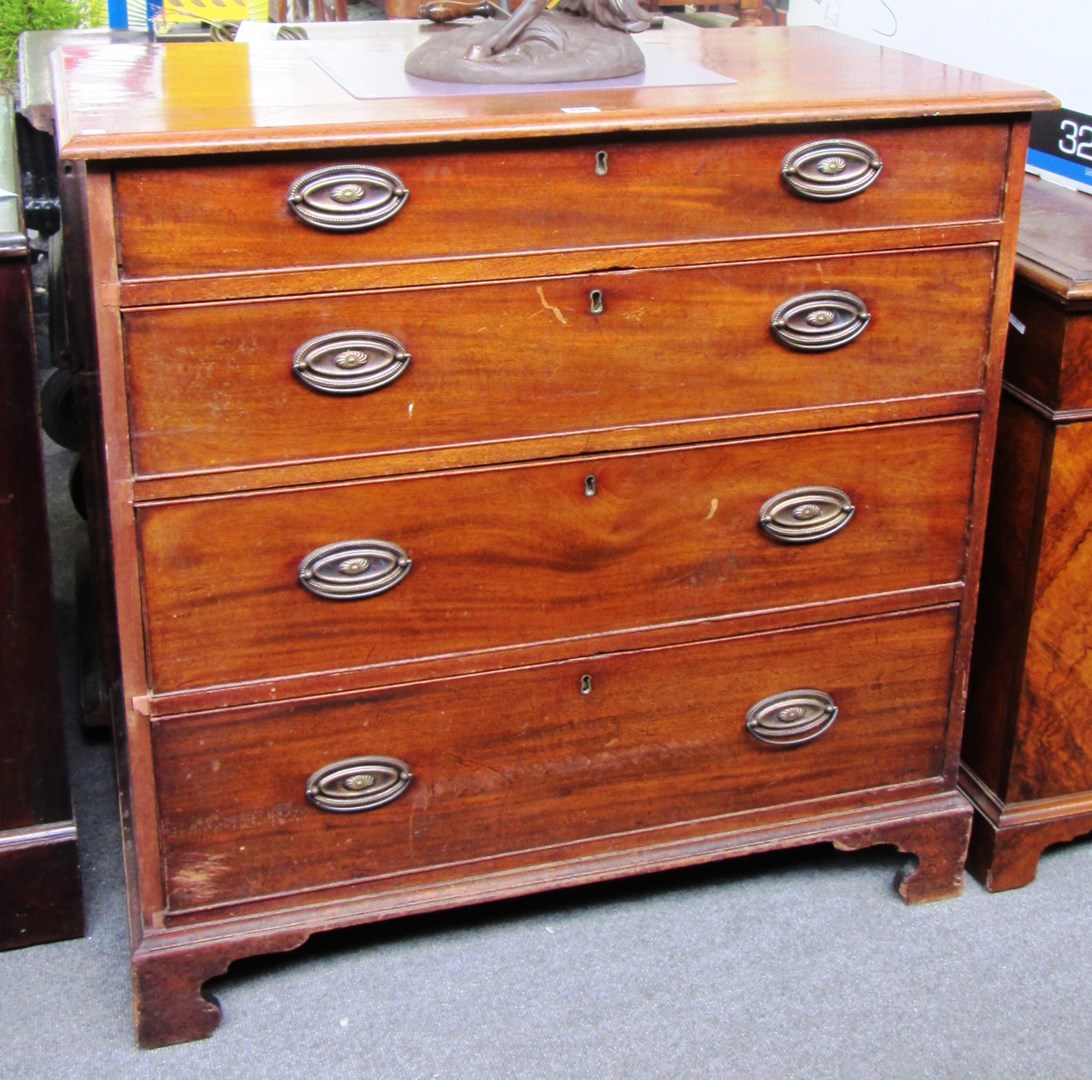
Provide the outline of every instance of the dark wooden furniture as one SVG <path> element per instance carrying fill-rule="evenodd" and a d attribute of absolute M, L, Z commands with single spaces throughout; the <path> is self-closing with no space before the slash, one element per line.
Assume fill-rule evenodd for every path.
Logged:
<path fill-rule="evenodd" d="M 962 785 L 978 810 L 969 865 L 991 891 L 1019 887 L 1033 881 L 1042 849 L 1092 831 L 1092 604 L 1092 553 L 1086 540 L 1092 521 L 1092 250 L 1092 198 L 1030 177 L 1021 225 L 995 469 L 983 574 L 981 628 L 972 665 Z"/>
<path fill-rule="evenodd" d="M 240 956 L 291 948 L 324 929 L 792 845 L 894 845 L 919 859 L 900 887 L 910 902 L 958 893 L 972 812 L 956 787 L 965 682 L 1029 113 L 1050 97 L 817 30 L 664 28 L 641 46 L 684 78 L 662 85 L 414 95 L 384 82 L 420 31 L 389 21 L 342 49 L 213 46 L 64 51 L 57 60 L 58 142 L 87 227 L 122 672 L 118 722 L 139 1040 L 147 1046 L 209 1035 L 220 1016 L 199 987 Z"/>
<path fill-rule="evenodd" d="M 0 545 L 0 950 L 80 936 L 84 929 L 76 830 L 71 805 L 63 735 L 53 615 L 52 581 L 37 406 L 38 397 L 28 244 L 21 217 L 10 100 L 0 94 L 0 341 Z"/>

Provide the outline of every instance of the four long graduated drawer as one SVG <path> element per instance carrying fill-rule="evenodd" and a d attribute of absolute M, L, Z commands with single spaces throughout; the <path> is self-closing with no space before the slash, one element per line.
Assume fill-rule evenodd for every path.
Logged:
<path fill-rule="evenodd" d="M 679 85 L 351 95 L 327 71 L 411 44 L 415 27 L 383 22 L 339 46 L 135 48 L 57 56 L 58 105 L 68 221 L 86 223 L 86 257 L 69 269 L 86 287 L 85 335 L 101 390 L 102 455 L 91 512 L 118 613 L 117 729 L 131 895 L 135 1000 L 142 1045 L 207 1036 L 220 1018 L 200 986 L 241 956 L 290 948 L 323 929 L 804 843 L 891 844 L 917 858 L 899 889 L 912 902 L 959 892 L 971 811 L 956 789 L 958 754 L 1028 111 L 1051 104 L 1046 96 L 813 30 L 702 31 L 677 23 L 640 39 Z"/>
<path fill-rule="evenodd" d="M 170 161 L 117 170 L 118 239 L 124 279 L 312 266 L 367 264 L 666 243 L 794 233 L 989 220 L 999 216 L 1004 192 L 996 180 L 1008 152 L 1008 133 L 992 124 L 939 122 L 928 126 L 842 127 L 826 155 L 846 159 L 846 174 L 883 168 L 888 175 L 869 200 L 836 206 L 802 202 L 780 181 L 785 158 L 812 145 L 813 129 L 792 129 L 768 135 L 708 133 L 699 138 L 668 134 L 652 143 L 643 137 L 567 140 L 550 146 L 470 144 L 454 156 L 446 146 L 411 155 L 369 148 L 367 157 L 282 157 L 179 164 Z M 329 231 L 300 231 L 293 209 L 309 194 L 315 212 L 336 219 Z M 382 231 L 361 234 L 345 225 L 357 213 L 377 215 L 393 210 Z M 354 183 L 368 192 L 355 201 L 339 201 L 338 189 Z M 209 215 L 209 190 L 223 193 L 224 213 Z M 582 199 L 564 197 L 576 184 L 582 188 Z M 476 205 L 483 214 L 461 212 Z"/>
<path fill-rule="evenodd" d="M 155 692 L 408 661 L 603 634 L 877 594 L 909 593 L 963 581 L 976 423 L 963 417 L 936 421 L 456 472 L 142 506 L 137 515 L 143 563 L 150 685 Z"/>
<path fill-rule="evenodd" d="M 987 345 L 989 299 L 976 284 L 991 273 L 996 252 L 980 247 L 571 276 L 463 286 L 385 290 L 258 302 L 206 304 L 132 311 L 124 315 L 134 467 L 143 476 L 271 464 L 302 457 L 361 458 L 384 453 L 541 437 L 592 430 L 604 450 L 625 440 L 648 442 L 666 421 L 700 422 L 749 414 L 979 391 Z M 852 347 L 832 353 L 795 348 L 770 333 L 774 313 L 795 303 L 806 315 L 832 297 L 846 305 L 859 302 L 865 323 Z M 852 308 L 846 308 L 844 334 L 857 329 Z M 917 346 L 924 336 L 931 344 L 924 357 Z"/>
<path fill-rule="evenodd" d="M 500 870 L 601 851 L 623 852 L 708 829 L 708 820 L 778 805 L 790 789 L 798 800 L 834 800 L 861 789 L 934 781 L 941 776 L 955 606 L 735 639 L 631 652 L 378 690 L 350 696 L 165 719 L 154 724 L 153 742 L 169 909 L 178 912 L 361 881 L 444 880 L 452 866 L 501 857 Z M 354 814 L 343 808 L 371 790 L 392 799 L 382 812 Z M 747 724 L 753 706 L 777 698 L 777 709 Z M 790 725 L 776 715 L 790 707 L 808 714 Z M 582 790 L 580 816 L 561 793 Z M 391 761 L 407 777 L 388 777 Z"/>

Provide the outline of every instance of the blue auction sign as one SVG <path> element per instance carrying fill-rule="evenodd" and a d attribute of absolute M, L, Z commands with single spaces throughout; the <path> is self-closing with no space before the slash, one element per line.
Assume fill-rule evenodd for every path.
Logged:
<path fill-rule="evenodd" d="M 1076 184 L 1083 189 L 1092 192 L 1092 116 L 1066 109 L 1033 115 L 1028 161 L 1029 168 L 1054 175 Z"/>

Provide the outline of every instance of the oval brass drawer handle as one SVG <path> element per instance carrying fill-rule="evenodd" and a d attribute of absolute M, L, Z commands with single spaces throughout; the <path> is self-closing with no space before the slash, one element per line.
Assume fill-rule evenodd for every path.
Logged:
<path fill-rule="evenodd" d="M 804 351 L 826 351 L 844 346 L 858 337 L 870 322 L 871 316 L 864 301 L 854 293 L 838 290 L 822 290 L 799 295 L 781 304 L 771 315 L 771 329 L 775 337 L 783 344 L 791 348 Z"/>
<path fill-rule="evenodd" d="M 293 372 L 311 390 L 336 395 L 366 394 L 392 383 L 404 373 L 412 358 L 400 341 L 389 335 L 373 331 L 348 330 L 325 334 L 308 340 L 296 350 L 293 359 Z"/>
<path fill-rule="evenodd" d="M 327 765 L 313 773 L 306 784 L 306 797 L 315 806 L 324 810 L 341 813 L 371 810 L 395 800 L 407 790 L 413 778 L 409 767 L 399 759 L 380 756 L 371 756 L 343 760 Z"/>
<path fill-rule="evenodd" d="M 377 166 L 347 164 L 317 169 L 302 175 L 291 184 L 287 196 L 288 206 L 300 219 L 317 228 L 330 231 L 353 231 L 375 227 L 396 215 L 408 199 L 409 191 L 397 175 Z"/>
<path fill-rule="evenodd" d="M 797 746 L 814 740 L 830 728 L 838 714 L 838 708 L 832 697 L 824 692 L 812 689 L 799 689 L 772 695 L 754 704 L 746 715 L 746 729 L 760 742 L 779 747 Z"/>
<path fill-rule="evenodd" d="M 771 497 L 762 506 L 759 513 L 759 525 L 771 538 L 790 543 L 804 543 L 824 539 L 834 535 L 846 526 L 855 513 L 855 507 L 846 492 L 834 487 L 810 486 L 787 490 Z"/>
<path fill-rule="evenodd" d="M 856 195 L 868 188 L 878 177 L 883 168 L 883 163 L 878 153 L 865 143 L 847 139 L 825 139 L 807 143 L 796 148 L 787 155 L 782 163 L 781 172 L 784 182 L 796 193 L 811 200 L 838 200 Z"/>
<path fill-rule="evenodd" d="M 315 595 L 328 599 L 355 600 L 376 596 L 392 588 L 404 579 L 413 564 L 403 549 L 392 543 L 376 540 L 353 540 L 335 543 L 316 549 L 303 559 L 299 568 L 299 580 L 306 589 Z"/>

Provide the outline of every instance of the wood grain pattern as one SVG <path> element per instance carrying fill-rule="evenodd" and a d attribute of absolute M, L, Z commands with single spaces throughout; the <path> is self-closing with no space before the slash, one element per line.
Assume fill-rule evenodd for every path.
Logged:
<path fill-rule="evenodd" d="M 1082 305 L 1092 301 L 1092 234 L 1084 227 L 1074 227 L 1074 220 L 1083 221 L 1087 216 L 1087 208 L 1067 189 L 1040 177 L 1028 176 L 1020 221 L 1020 240 L 1016 263 L 1021 287 L 1038 290 L 1069 310 L 1080 310 Z"/>
<path fill-rule="evenodd" d="M 511 469 L 497 469 L 146 507 L 139 512 L 152 688 L 167 690 L 333 669 L 372 669 L 400 661 L 595 634 L 958 581 L 963 578 L 975 422 L 965 419 L 645 454 L 608 456 Z M 358 601 L 334 601 L 312 596 L 297 581 L 302 558 L 328 543 L 375 538 L 400 545 L 414 562 L 407 578 L 385 594 Z M 854 519 L 834 537 L 805 545 L 773 541 L 758 528 L 758 513 L 767 499 L 785 490 L 816 484 L 845 490 L 856 508 Z M 585 496 L 585 476 L 596 476 L 598 494 Z"/>
<path fill-rule="evenodd" d="M 154 740 L 169 906 L 172 912 L 355 880 L 395 885 L 390 875 L 430 868 L 447 878 L 453 866 L 535 849 L 537 859 L 562 857 L 545 849 L 609 835 L 616 850 L 648 843 L 648 829 L 775 805 L 789 792 L 799 801 L 923 779 L 939 774 L 950 676 L 953 612 L 948 610 L 624 655 L 377 691 L 354 699 L 319 700 L 155 723 Z M 392 803 L 361 813 L 333 813 L 311 806 L 303 794 L 309 774 L 327 764 L 368 754 L 389 755 L 407 762 L 415 776 L 407 792 Z M 831 728 L 813 742 L 793 748 L 767 747 L 745 731 L 744 720 L 749 707 L 769 695 L 803 687 L 821 688 L 835 699 L 840 711 Z M 580 692 L 583 677 L 591 678 L 590 693 Z"/>
<path fill-rule="evenodd" d="M 991 541 L 983 556 L 981 595 L 975 649 L 971 667 L 966 726 L 961 759 L 994 791 L 1004 793 L 1008 782 L 1008 758 L 1005 748 L 1011 741 L 1016 702 L 1022 680 L 1029 607 L 1029 591 L 1033 589 L 1039 541 L 1038 519 L 1044 463 L 1049 463 L 1049 435 L 1041 418 L 1008 397 L 1002 399 L 987 529 Z M 997 537 L 1006 537 L 1004 544 L 996 542 Z"/>
<path fill-rule="evenodd" d="M 124 314 L 134 461 L 137 475 L 208 470 L 314 457 L 347 457 L 566 433 L 854 402 L 886 401 L 978 389 L 981 383 L 988 300 L 977 283 L 991 273 L 996 249 L 988 247 L 516 281 L 460 288 L 387 290 L 261 303 L 206 305 L 135 311 Z M 392 334 L 414 358 L 397 382 L 371 393 L 345 397 L 310 390 L 291 371 L 296 349 L 322 334 L 355 329 Z M 772 338 L 769 321 L 777 306 L 799 294 L 833 287 L 863 298 L 873 319 L 859 339 L 827 354 L 793 351 Z M 591 314 L 591 291 L 602 293 L 604 312 Z"/>
<path fill-rule="evenodd" d="M 1058 426 L 1052 434 L 1049 490 L 1042 508 L 1042 538 L 1039 549 L 1017 723 L 1013 733 L 1016 749 L 1004 794 L 1006 799 L 1021 801 L 1092 789 L 1092 724 L 1083 721 L 1092 685 L 1092 606 L 1086 585 L 1092 578 L 1092 553 L 1087 542 L 1089 525 L 1082 510 L 1092 501 L 1092 427 L 1084 423 Z"/>
<path fill-rule="evenodd" d="M 1014 293 L 1013 310 L 1021 324 L 1010 333 L 1005 372 L 1009 392 L 1003 405 L 983 572 L 983 614 L 973 661 L 962 783 L 978 809 L 970 866 L 991 890 L 1017 888 L 1033 881 L 1041 850 L 1092 830 L 1092 730 L 1086 705 L 1092 682 L 1092 611 L 1086 597 L 1092 566 L 1086 544 L 1090 522 L 1087 510 L 1092 492 L 1092 428 L 1089 424 L 1089 360 L 1092 341 L 1092 310 L 1082 293 L 1092 216 L 1081 195 L 1033 190 L 1032 204 L 1044 211 L 1032 217 L 1028 249 Z M 1044 268 L 1063 284 L 1051 291 Z M 1071 210 L 1068 216 L 1058 217 L 1059 200 Z M 1024 273 L 1032 258 L 1039 269 Z"/>
<path fill-rule="evenodd" d="M 939 123 L 924 127 L 831 127 L 828 135 L 860 140 L 873 147 L 885 163 L 879 180 L 858 197 L 829 201 L 807 200 L 793 194 L 780 178 L 785 155 L 825 134 L 812 128 L 736 138 L 661 135 L 654 139 L 584 139 L 532 147 L 494 143 L 411 154 L 368 148 L 367 153 L 336 157 L 233 159 L 194 166 L 169 159 L 119 171 L 116 178 L 122 280 L 305 267 L 399 264 L 415 260 L 716 240 L 731 237 L 887 228 L 998 219 L 1001 195 L 996 167 L 1007 151 L 1007 133 L 996 125 Z M 325 232 L 296 218 L 286 201 L 292 183 L 311 170 L 346 163 L 378 166 L 396 174 L 409 191 L 409 199 L 393 218 L 368 230 Z M 488 208 L 485 228 L 477 215 L 459 213 L 451 198 L 457 191 L 459 204 Z M 596 175 L 597 154 L 607 153 L 607 174 Z"/>

